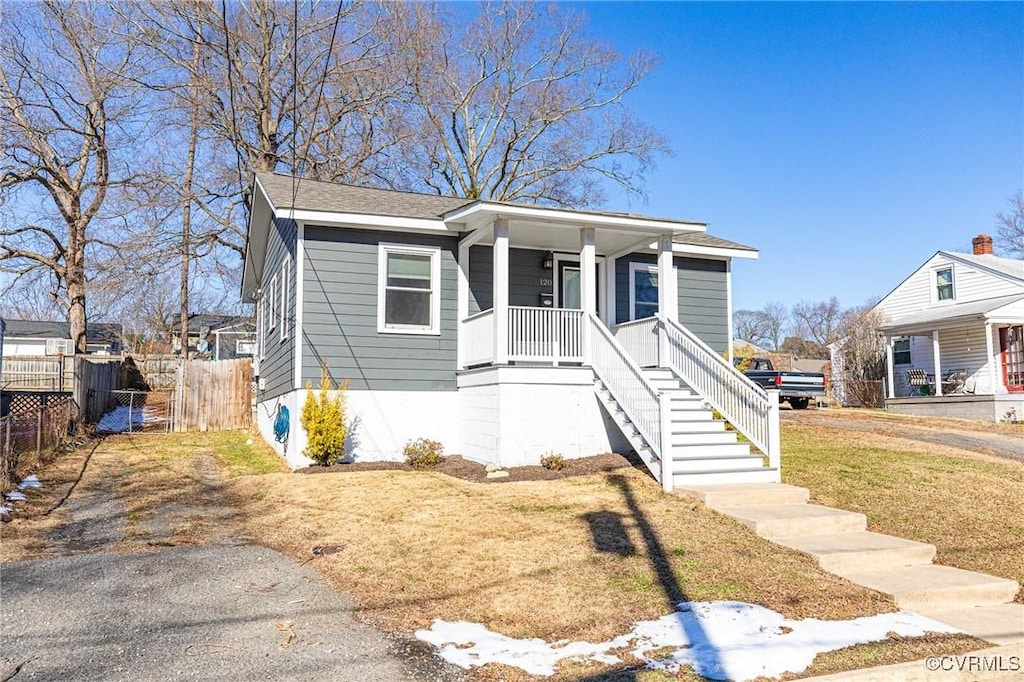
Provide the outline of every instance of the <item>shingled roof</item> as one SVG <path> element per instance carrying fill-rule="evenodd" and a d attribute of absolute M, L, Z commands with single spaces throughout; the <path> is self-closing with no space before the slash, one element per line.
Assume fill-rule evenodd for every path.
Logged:
<path fill-rule="evenodd" d="M 727 240 L 716 237 L 706 233 L 695 232 L 676 235 L 673 239 L 673 242 L 681 245 L 698 246 L 713 248 L 721 248 L 757 252 L 756 248 Z"/>
<path fill-rule="evenodd" d="M 377 215 L 408 218 L 437 219 L 447 213 L 474 202 L 469 200 L 436 195 L 354 186 L 322 181 L 305 179 L 294 183 L 291 176 L 262 172 L 257 174 L 260 183 L 276 210 L 292 208 L 299 210 L 311 210 L 342 213 L 371 213 Z M 292 200 L 293 192 L 295 196 L 294 205 Z"/>

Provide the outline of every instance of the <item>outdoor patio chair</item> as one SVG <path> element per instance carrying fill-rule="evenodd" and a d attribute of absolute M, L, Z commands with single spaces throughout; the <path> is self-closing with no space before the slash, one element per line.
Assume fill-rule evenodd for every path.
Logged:
<path fill-rule="evenodd" d="M 943 381 L 942 387 L 944 394 L 952 394 L 964 392 L 965 386 L 967 379 L 967 370 L 954 370 L 949 373 Z"/>
<path fill-rule="evenodd" d="M 907 371 L 907 380 L 911 390 L 911 395 L 927 395 L 931 393 L 931 382 L 925 370 L 921 369 L 911 369 Z"/>

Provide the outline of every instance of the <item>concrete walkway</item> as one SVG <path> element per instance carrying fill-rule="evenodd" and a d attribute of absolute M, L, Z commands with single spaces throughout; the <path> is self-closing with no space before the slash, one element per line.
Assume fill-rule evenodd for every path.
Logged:
<path fill-rule="evenodd" d="M 1024 646 L 1024 605 L 1012 603 L 1019 589 L 1015 581 L 932 563 L 936 550 L 935 546 L 866 531 L 866 517 L 862 514 L 809 503 L 808 489 L 782 484 L 742 484 L 692 487 L 678 492 L 700 499 L 709 507 L 750 527 L 761 536 L 778 544 L 812 555 L 825 570 L 858 584 L 892 596 L 900 608 L 917 612 L 996 645 Z"/>

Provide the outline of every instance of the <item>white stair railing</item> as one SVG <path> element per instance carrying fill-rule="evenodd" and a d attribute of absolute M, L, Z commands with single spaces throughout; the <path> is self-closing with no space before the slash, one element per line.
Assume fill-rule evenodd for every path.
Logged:
<path fill-rule="evenodd" d="M 741 373 L 691 332 L 677 322 L 659 316 L 659 333 L 667 334 L 667 357 L 663 357 L 659 364 L 673 370 L 755 446 L 769 458 L 769 467 L 778 468 L 780 464 L 779 412 L 777 391 L 766 391 Z"/>
<path fill-rule="evenodd" d="M 587 360 L 597 376 L 652 450 L 652 454 L 660 460 L 659 472 L 652 471 L 668 490 L 671 485 L 671 467 L 667 449 L 668 443 L 662 439 L 663 427 L 666 423 L 668 401 L 646 378 L 638 365 L 615 339 L 605 325 L 593 313 L 586 313 L 585 322 L 587 341 Z"/>

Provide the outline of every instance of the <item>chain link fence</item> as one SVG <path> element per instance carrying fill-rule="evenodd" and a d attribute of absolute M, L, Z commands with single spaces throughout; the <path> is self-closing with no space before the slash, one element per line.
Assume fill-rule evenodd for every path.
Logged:
<path fill-rule="evenodd" d="M 77 424 L 79 411 L 77 403 L 69 396 L 31 409 L 15 410 L 0 420 L 0 490 L 6 492 L 16 487 L 21 474 L 38 468 L 53 461 L 61 445 L 70 438 Z"/>

